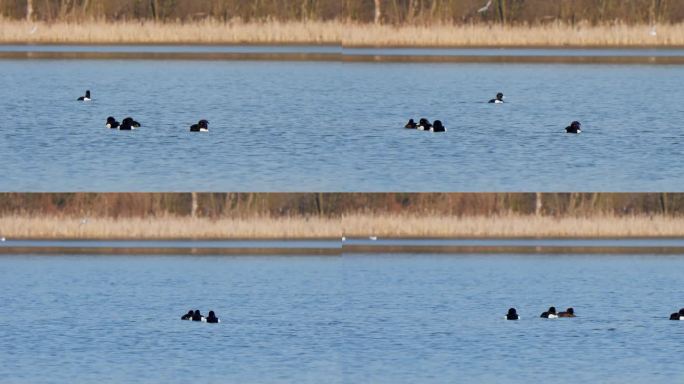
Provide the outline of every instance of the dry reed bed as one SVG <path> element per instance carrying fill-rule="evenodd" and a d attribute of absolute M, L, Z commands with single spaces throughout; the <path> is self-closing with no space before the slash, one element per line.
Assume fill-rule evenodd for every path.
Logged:
<path fill-rule="evenodd" d="M 515 215 L 495 216 L 477 216 L 455 217 L 434 215 L 422 216 L 388 216 L 353 215 L 344 217 L 342 224 L 346 235 L 351 237 L 371 235 L 393 237 L 474 237 L 479 238 L 502 237 L 558 237 L 563 238 L 594 237 L 684 237 L 684 218 L 657 216 L 627 216 L 623 217 L 598 215 L 589 217 L 563 217 Z"/>
<path fill-rule="evenodd" d="M 550 47 L 579 46 L 591 47 L 636 46 L 684 46 L 684 24 L 651 26 L 641 25 L 612 25 L 594 26 L 582 24 L 575 26 L 559 23 L 530 26 L 509 26 L 478 24 L 468 25 L 455 25 L 447 24 L 398 26 L 365 24 L 337 21 L 280 22 L 276 21 L 254 22 L 222 22 L 211 20 L 187 23 L 125 22 L 114 23 L 93 21 L 75 23 L 59 22 L 53 23 L 0 20 L 0 43 L 101 44 L 341 44 L 348 47 L 361 46 L 424 46 L 447 47 L 527 46 Z"/>
<path fill-rule="evenodd" d="M 344 31 L 344 44 L 352 46 L 397 46 L 472 47 L 525 46 L 534 47 L 557 47 L 576 46 L 580 47 L 677 46 L 684 46 L 684 24 L 668 25 L 659 25 L 654 28 L 643 25 L 612 25 L 594 26 L 588 25 L 576 26 L 557 23 L 537 26 L 463 25 L 402 26 L 396 27 L 386 25 L 356 24 Z"/>
<path fill-rule="evenodd" d="M 282 22 L 274 21 L 254 23 L 230 22 L 226 23 L 209 20 L 201 22 L 191 23 L 125 22 L 116 23 L 94 22 L 68 23 L 64 22 L 50 23 L 28 23 L 24 21 L 5 21 L 0 22 L 0 43 L 91 44 L 338 44 L 340 40 L 339 35 L 339 24 L 331 22 Z"/>
<path fill-rule="evenodd" d="M 146 218 L 124 218 L 120 219 L 104 218 L 75 218 L 7 216 L 0 218 L 0 236 L 8 238 L 63 239 L 173 239 L 181 238 L 198 239 L 242 238 L 246 239 L 291 238 L 338 238 L 341 232 L 339 222 L 320 218 L 274 218 L 258 217 L 246 219 L 196 219 L 184 217 Z"/>
<path fill-rule="evenodd" d="M 0 218 L 0 236 L 10 239 L 68 239 L 172 239 L 183 238 L 206 239 L 241 239 L 328 238 L 377 236 L 384 237 L 512 237 L 568 237 L 684 237 L 684 218 L 657 216 L 633 216 L 621 217 L 611 216 L 569 217 L 559 218 L 516 215 L 494 216 L 470 216 L 462 217 L 431 215 L 420 216 L 398 215 L 373 215 L 355 214 L 345 216 L 340 219 L 294 217 L 280 218 L 258 217 L 252 218 L 198 219 L 178 217 L 150 218 L 92 219 L 49 217 L 6 216 Z"/>

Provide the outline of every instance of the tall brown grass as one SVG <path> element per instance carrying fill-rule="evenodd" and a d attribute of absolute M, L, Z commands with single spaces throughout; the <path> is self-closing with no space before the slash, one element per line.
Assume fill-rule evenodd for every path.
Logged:
<path fill-rule="evenodd" d="M 476 24 L 464 25 L 439 24 L 427 26 L 421 25 L 395 27 L 390 25 L 355 24 L 345 30 L 343 37 L 344 44 L 351 46 L 387 46 L 398 47 L 411 46 L 456 47 L 487 47 L 510 46 L 533 47 L 565 47 L 569 46 L 584 47 L 662 46 L 684 46 L 684 24 L 654 26 L 617 24 L 592 26 L 586 23 L 574 26 L 562 23 L 551 24 L 530 26 L 520 25 L 509 26 Z"/>
<path fill-rule="evenodd" d="M 343 217 L 342 224 L 345 234 L 350 237 L 370 235 L 388 237 L 435 237 L 439 238 L 460 237 L 486 238 L 495 237 L 548 237 L 571 238 L 584 237 L 595 238 L 618 237 L 684 237 L 684 218 L 660 216 L 622 216 L 602 215 L 578 217 L 563 217 L 520 215 L 470 216 L 461 217 L 433 215 L 422 216 L 412 215 L 370 215 L 356 214 Z"/>
<path fill-rule="evenodd" d="M 259 217 L 227 219 L 195 219 L 188 217 L 128 218 L 84 218 L 68 217 L 2 216 L 0 220 L 0 236 L 11 239 L 20 238 L 45 239 L 175 239 L 183 238 L 192 239 L 224 239 L 313 238 L 339 238 L 341 231 L 339 221 L 312 217 L 282 218 Z"/>
<path fill-rule="evenodd" d="M 653 27 L 646 25 L 602 25 L 578 24 L 574 26 L 562 23 L 529 26 L 523 25 L 513 25 L 509 26 L 481 24 L 456 25 L 445 23 L 426 25 L 407 25 L 401 26 L 368 24 L 337 21 L 306 21 L 224 22 L 212 20 L 187 22 L 167 22 L 139 21 L 111 23 L 94 21 L 74 23 L 64 22 L 52 23 L 0 20 L 0 43 L 82 44 L 340 44 L 346 47 L 374 46 L 387 47 L 429 46 L 434 47 L 489 47 L 512 46 L 549 47 L 611 47 L 650 46 L 665 47 L 684 46 L 684 24 L 664 24 Z"/>
<path fill-rule="evenodd" d="M 0 216 L 0 236 L 10 239 L 246 239 L 330 238 L 379 236 L 384 237 L 435 237 L 439 238 L 462 237 L 484 238 L 493 237 L 557 237 L 562 238 L 585 237 L 599 238 L 612 237 L 684 237 L 684 217 L 654 216 L 621 216 L 601 215 L 581 217 L 559 217 L 522 215 L 484 216 L 402 215 L 378 214 L 350 214 L 339 219 L 301 216 L 278 218 L 265 217 L 212 219 L 206 218 L 171 217 L 145 218 L 87 218 L 47 216 L 43 217 L 18 215 Z"/>
<path fill-rule="evenodd" d="M 113 23 L 93 21 L 75 23 L 61 22 L 54 23 L 15 21 L 4 20 L 0 22 L 0 43 L 83 44 L 340 44 L 340 31 L 338 23 L 321 21 L 299 22 L 282 22 L 276 21 L 248 23 L 244 22 L 222 22 L 211 20 L 187 23 L 142 21 L 121 22 Z"/>

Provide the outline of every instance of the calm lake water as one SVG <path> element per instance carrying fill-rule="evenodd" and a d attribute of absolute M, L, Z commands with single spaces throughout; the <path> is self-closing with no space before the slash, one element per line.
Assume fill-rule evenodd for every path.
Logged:
<path fill-rule="evenodd" d="M 684 190 L 684 131 L 681 123 L 684 113 L 684 66 L 647 65 L 364 63 L 270 61 L 173 60 L 0 60 L 1 165 L 0 191 L 433 191 L 675 191 Z M 440 135 L 402 129 L 408 118 L 442 119 L 450 132 Z M 105 118 L 111 115 L 120 120 L 131 115 L 144 125 L 136 133 L 105 130 Z M 187 127 L 203 118 L 211 121 L 209 134 L 190 134 Z M 564 127 L 574 120 L 582 121 L 585 132 L 578 136 L 564 134 Z M 492 105 L 485 103 L 499 91 L 506 93 L 508 104 Z M 74 101 L 89 88 L 95 100 L 85 104 Z"/>
<path fill-rule="evenodd" d="M 302 382 L 307 383 L 403 383 L 490 382 L 517 383 L 545 380 L 557 382 L 658 383 L 682 382 L 684 371 L 679 354 L 684 323 L 666 320 L 671 312 L 683 306 L 681 276 L 684 260 L 681 256 L 510 255 L 404 256 L 390 255 L 327 257 L 123 257 L 9 256 L 0 258 L 3 309 L 0 313 L 0 378 L 12 383 L 159 381 L 181 383 L 189 380 L 254 383 Z M 217 325 L 179 321 L 179 317 L 190 308 L 214 309 L 223 321 Z M 538 315 L 551 305 L 575 307 L 578 319 L 541 320 Z M 523 319 L 509 323 L 502 318 L 509 306 L 516 306 Z"/>

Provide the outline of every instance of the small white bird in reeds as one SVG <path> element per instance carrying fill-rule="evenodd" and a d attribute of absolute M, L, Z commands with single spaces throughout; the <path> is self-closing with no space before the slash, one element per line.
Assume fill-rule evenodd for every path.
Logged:
<path fill-rule="evenodd" d="M 490 7 L 492 3 L 492 0 L 488 0 L 488 1 L 485 6 L 479 9 L 478 12 L 478 13 L 482 13 L 487 11 Z"/>

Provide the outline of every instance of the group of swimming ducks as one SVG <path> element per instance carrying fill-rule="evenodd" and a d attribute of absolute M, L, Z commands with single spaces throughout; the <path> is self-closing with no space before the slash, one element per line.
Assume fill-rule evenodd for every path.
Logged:
<path fill-rule="evenodd" d="M 189 310 L 188 313 L 182 316 L 180 320 L 185 320 L 202 322 L 211 323 L 220 323 L 220 318 L 216 317 L 214 311 L 209 311 L 209 313 L 206 317 L 201 315 L 200 310 Z"/>
<path fill-rule="evenodd" d="M 421 118 L 417 124 L 412 118 L 408 122 L 404 128 L 438 133 L 447 131 L 441 120 L 435 120 L 432 124 L 427 118 Z M 106 128 L 122 130 L 133 130 L 141 127 L 141 124 L 130 117 L 125 118 L 120 124 L 113 116 L 107 118 L 105 126 Z M 202 119 L 196 124 L 191 125 L 190 132 L 208 132 L 209 121 Z M 573 121 L 570 125 L 565 128 L 566 133 L 578 134 L 582 132 L 581 127 L 581 123 L 577 121 Z M 503 104 L 505 96 L 500 91 L 494 99 L 488 100 L 492 104 Z M 84 96 L 79 97 L 77 101 L 92 101 L 90 90 L 87 90 Z"/>
<path fill-rule="evenodd" d="M 563 312 L 557 312 L 555 307 L 550 307 L 547 311 L 543 312 L 540 316 L 540 318 L 552 319 L 563 318 L 572 318 L 576 317 L 575 313 L 573 308 L 569 308 Z M 519 316 L 515 308 L 510 308 L 506 316 L 506 320 L 519 320 Z M 671 314 L 669 320 L 679 320 L 684 321 L 684 307 L 677 312 Z"/>
<path fill-rule="evenodd" d="M 114 117 L 109 116 L 106 121 L 105 127 L 111 129 L 115 129 L 128 131 L 136 129 L 141 127 L 141 124 L 130 117 L 127 117 L 122 120 L 122 122 L 117 121 Z M 203 119 L 196 124 L 191 125 L 190 132 L 208 132 L 208 128 L 209 122 Z M 87 90 L 84 96 L 79 97 L 76 101 L 82 101 L 84 102 L 92 100 L 91 95 L 91 91 Z"/>
<path fill-rule="evenodd" d="M 214 312 L 210 310 L 207 317 L 202 316 L 199 310 L 189 310 L 188 313 L 182 316 L 180 320 L 187 320 L 210 323 L 220 323 L 220 319 L 216 317 Z M 552 306 L 546 311 L 541 314 L 540 318 L 550 319 L 565 318 L 572 318 L 576 317 L 574 310 L 572 307 L 565 309 L 567 311 L 557 312 L 556 308 Z M 506 316 L 505 315 L 506 320 L 519 320 L 520 318 L 515 308 L 510 308 Z M 679 320 L 684 321 L 684 307 L 677 312 L 670 314 L 670 320 Z"/>
<path fill-rule="evenodd" d="M 543 312 L 540 316 L 540 318 L 552 319 L 563 318 L 572 318 L 576 317 L 575 313 L 573 308 L 569 308 L 563 312 L 557 312 L 555 307 L 550 307 L 547 311 Z M 506 320 L 519 320 L 519 316 L 515 308 L 510 308 L 506 316 Z"/>
<path fill-rule="evenodd" d="M 445 132 L 447 131 L 443 124 L 440 120 L 436 120 L 431 124 L 427 118 L 421 118 L 417 124 L 414 119 L 410 119 L 404 128 L 411 129 L 415 129 L 423 131 L 438 132 Z M 582 132 L 581 127 L 581 123 L 577 121 L 573 121 L 570 125 L 565 128 L 566 133 L 578 134 Z M 499 92 L 494 99 L 489 100 L 489 104 L 503 104 L 505 97 L 503 93 Z"/>
<path fill-rule="evenodd" d="M 408 123 L 405 126 L 405 128 L 410 129 L 416 129 L 421 131 L 438 132 L 445 132 L 447 131 L 443 124 L 440 120 L 436 120 L 431 124 L 428 119 L 422 117 L 417 125 L 414 120 L 415 119 L 410 119 Z"/>
<path fill-rule="evenodd" d="M 210 323 L 220 323 L 220 319 L 216 317 L 214 311 L 210 311 L 207 317 L 202 316 L 199 310 L 189 310 L 188 313 L 182 316 L 180 320 L 187 320 Z M 567 311 L 557 312 L 556 308 L 552 306 L 546 311 L 541 314 L 540 318 L 550 319 L 565 318 L 572 318 L 576 317 L 574 310 L 572 307 L 565 309 Z M 515 308 L 510 308 L 506 316 L 505 315 L 506 320 L 519 320 L 520 318 Z M 684 321 L 684 307 L 677 312 L 670 314 L 670 320 L 677 320 Z"/>

